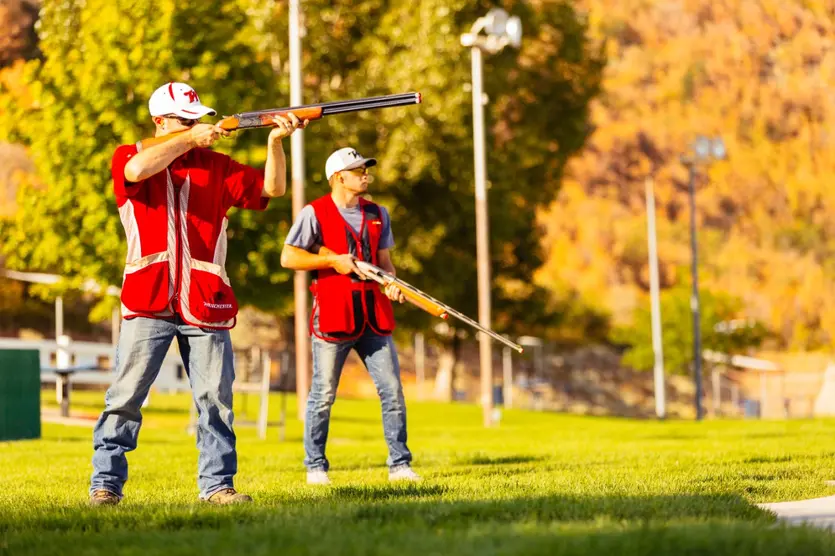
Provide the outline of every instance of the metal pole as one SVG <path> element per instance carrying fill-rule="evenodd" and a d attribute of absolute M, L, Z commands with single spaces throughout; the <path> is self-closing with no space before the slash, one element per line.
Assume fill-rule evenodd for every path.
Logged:
<path fill-rule="evenodd" d="M 286 402 L 287 392 L 283 385 L 284 383 L 284 378 L 289 368 L 289 353 L 285 351 L 282 353 L 280 363 L 280 378 L 279 382 L 282 388 L 281 393 L 281 399 L 279 439 L 282 442 L 286 440 Z"/>
<path fill-rule="evenodd" d="M 695 399 L 696 419 L 700 421 L 703 417 L 702 400 L 702 373 L 700 315 L 700 307 L 698 287 L 698 255 L 696 235 L 695 208 L 695 168 L 692 162 L 688 166 L 689 174 L 690 218 L 691 252 L 692 290 L 691 299 L 691 309 L 693 320 L 693 358 L 695 389 Z"/>
<path fill-rule="evenodd" d="M 654 385 L 656 414 L 659 419 L 665 418 L 665 382 L 661 320 L 660 311 L 656 221 L 656 214 L 653 178 L 647 178 L 645 183 L 646 193 L 648 238 L 649 273 L 650 279 L 651 316 L 652 330 L 652 343 L 654 355 Z"/>
<path fill-rule="evenodd" d="M 425 375 L 425 350 L 424 337 L 422 333 L 416 333 L 415 338 L 415 359 L 416 379 L 417 393 L 418 399 L 423 399 Z"/>
<path fill-rule="evenodd" d="M 271 376 L 272 360 L 269 352 L 264 352 L 262 356 L 262 381 L 261 385 L 258 424 L 258 437 L 262 440 L 266 440 L 267 436 L 269 409 L 269 399 Z"/>
<path fill-rule="evenodd" d="M 297 413 L 299 419 L 304 420 L 306 399 L 309 386 L 309 368 L 308 301 L 308 277 L 306 272 L 296 271 L 294 278 L 296 373 Z M 290 36 L 289 41 L 290 83 L 290 101 L 293 106 L 302 105 L 300 5 L 300 0 L 290 0 L 289 5 L 290 10 L 289 17 Z M 305 204 L 304 179 L 304 131 L 298 130 L 291 137 L 291 163 L 292 205 L 293 219 L 297 218 Z"/>
<path fill-rule="evenodd" d="M 720 416 L 721 408 L 721 376 L 715 365 L 711 365 L 712 396 L 713 416 L 715 418 Z"/>
<path fill-rule="evenodd" d="M 56 342 L 64 333 L 64 321 L 63 300 L 62 296 L 57 296 L 55 302 L 55 332 Z"/>
<path fill-rule="evenodd" d="M 70 389 L 69 382 L 70 380 L 68 372 L 62 372 L 62 370 L 67 369 L 72 365 L 72 355 L 70 351 L 71 340 L 70 337 L 63 334 L 56 339 L 57 346 L 56 355 L 56 368 L 59 370 L 56 373 L 56 397 L 57 401 L 60 405 L 62 417 L 69 417 Z"/>
<path fill-rule="evenodd" d="M 62 343 L 64 332 L 64 321 L 63 300 L 62 296 L 57 296 L 55 302 L 55 328 L 56 350 L 56 367 L 59 369 L 67 368 L 69 365 L 68 353 Z M 56 401 L 61 405 L 61 413 L 64 417 L 68 416 L 68 404 L 65 403 L 66 399 L 66 383 L 68 379 L 67 375 L 60 373 L 56 373 Z"/>
<path fill-rule="evenodd" d="M 482 70 L 482 51 L 475 45 L 471 50 L 472 54 L 473 133 L 474 137 L 477 255 L 478 308 L 479 324 L 486 328 L 491 328 L 490 270 L 489 260 L 488 215 L 486 179 L 484 108 Z M 481 402 L 483 409 L 484 426 L 489 427 L 492 423 L 493 398 L 492 393 L 492 361 L 491 338 L 482 332 L 479 336 L 480 379 L 481 383 Z"/>
<path fill-rule="evenodd" d="M 512 354 L 509 347 L 505 346 L 503 349 L 503 385 L 504 393 L 503 391 L 504 407 L 509 409 L 512 408 L 513 377 L 512 364 Z"/>
<path fill-rule="evenodd" d="M 739 386 L 735 383 L 731 383 L 731 403 L 733 410 L 733 415 L 737 415 L 740 413 L 739 402 Z"/>
<path fill-rule="evenodd" d="M 760 371 L 760 416 L 759 414 L 760 419 L 765 418 L 766 414 L 767 388 L 766 379 L 766 371 Z"/>

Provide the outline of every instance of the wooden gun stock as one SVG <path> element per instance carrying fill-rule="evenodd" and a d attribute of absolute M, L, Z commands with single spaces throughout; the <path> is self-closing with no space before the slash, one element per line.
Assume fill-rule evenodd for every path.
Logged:
<path fill-rule="evenodd" d="M 399 94 L 301 106 L 240 113 L 225 117 L 215 124 L 228 131 L 274 126 L 272 121 L 275 117 L 284 116 L 292 113 L 302 121 L 306 120 L 313 121 L 328 115 L 416 104 L 421 103 L 422 99 L 420 93 L 403 93 Z M 144 139 L 140 142 L 143 149 L 172 139 L 188 131 L 184 131 L 153 138 Z"/>
<path fill-rule="evenodd" d="M 445 308 L 433 302 L 406 288 L 400 288 L 400 290 L 408 301 L 419 308 L 432 315 L 444 319 L 448 319 L 448 314 Z"/>

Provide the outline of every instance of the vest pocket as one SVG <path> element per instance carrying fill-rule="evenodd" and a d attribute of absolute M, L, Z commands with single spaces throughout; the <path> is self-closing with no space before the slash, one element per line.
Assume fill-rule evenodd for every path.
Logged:
<path fill-rule="evenodd" d="M 317 281 L 316 296 L 319 309 L 319 329 L 322 333 L 329 334 L 337 333 L 352 334 L 356 332 L 353 296 L 349 290 L 347 296 L 343 290 L 342 285 L 326 279 Z"/>
<path fill-rule="evenodd" d="M 126 265 L 121 296 L 121 301 L 130 311 L 138 313 L 157 313 L 163 311 L 167 308 L 170 297 L 170 284 L 169 265 L 167 251 L 146 256 Z"/>
<path fill-rule="evenodd" d="M 209 262 L 193 260 L 189 274 L 188 297 L 189 311 L 200 321 L 208 323 L 215 323 L 229 320 L 235 317 L 238 311 L 238 304 L 233 291 L 222 267 Z"/>
<path fill-rule="evenodd" d="M 374 289 L 372 293 L 373 301 L 373 316 L 369 313 L 369 320 L 373 319 L 372 327 L 378 332 L 384 334 L 389 334 L 395 329 L 395 323 L 393 305 L 390 299 L 379 289 Z"/>

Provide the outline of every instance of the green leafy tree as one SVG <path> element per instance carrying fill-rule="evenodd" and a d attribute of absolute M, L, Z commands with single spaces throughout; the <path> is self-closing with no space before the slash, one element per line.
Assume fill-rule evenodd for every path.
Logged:
<path fill-rule="evenodd" d="M 700 321 L 703 349 L 730 355 L 745 353 L 749 349 L 757 347 L 768 337 L 767 329 L 759 322 L 738 320 L 743 304 L 740 300 L 729 295 L 708 290 L 700 290 Z M 689 374 L 693 357 L 693 338 L 692 315 L 690 307 L 690 287 L 678 286 L 662 293 L 660 297 L 662 325 L 662 338 L 665 368 L 673 374 Z M 651 329 L 651 315 L 648 307 L 643 306 L 636 311 L 634 326 L 616 328 L 613 335 L 615 341 L 630 346 L 622 361 L 638 370 L 652 370 L 654 362 Z"/>

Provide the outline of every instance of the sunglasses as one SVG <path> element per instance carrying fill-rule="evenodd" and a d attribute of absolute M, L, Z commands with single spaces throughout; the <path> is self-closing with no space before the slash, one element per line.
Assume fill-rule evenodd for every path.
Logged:
<path fill-rule="evenodd" d="M 198 123 L 198 119 L 190 119 L 171 114 L 163 116 L 168 119 L 172 119 L 178 121 L 182 125 L 186 127 L 191 127 Z"/>
<path fill-rule="evenodd" d="M 368 175 L 369 171 L 368 167 L 360 167 L 358 168 L 350 169 L 345 171 L 358 175 Z"/>

